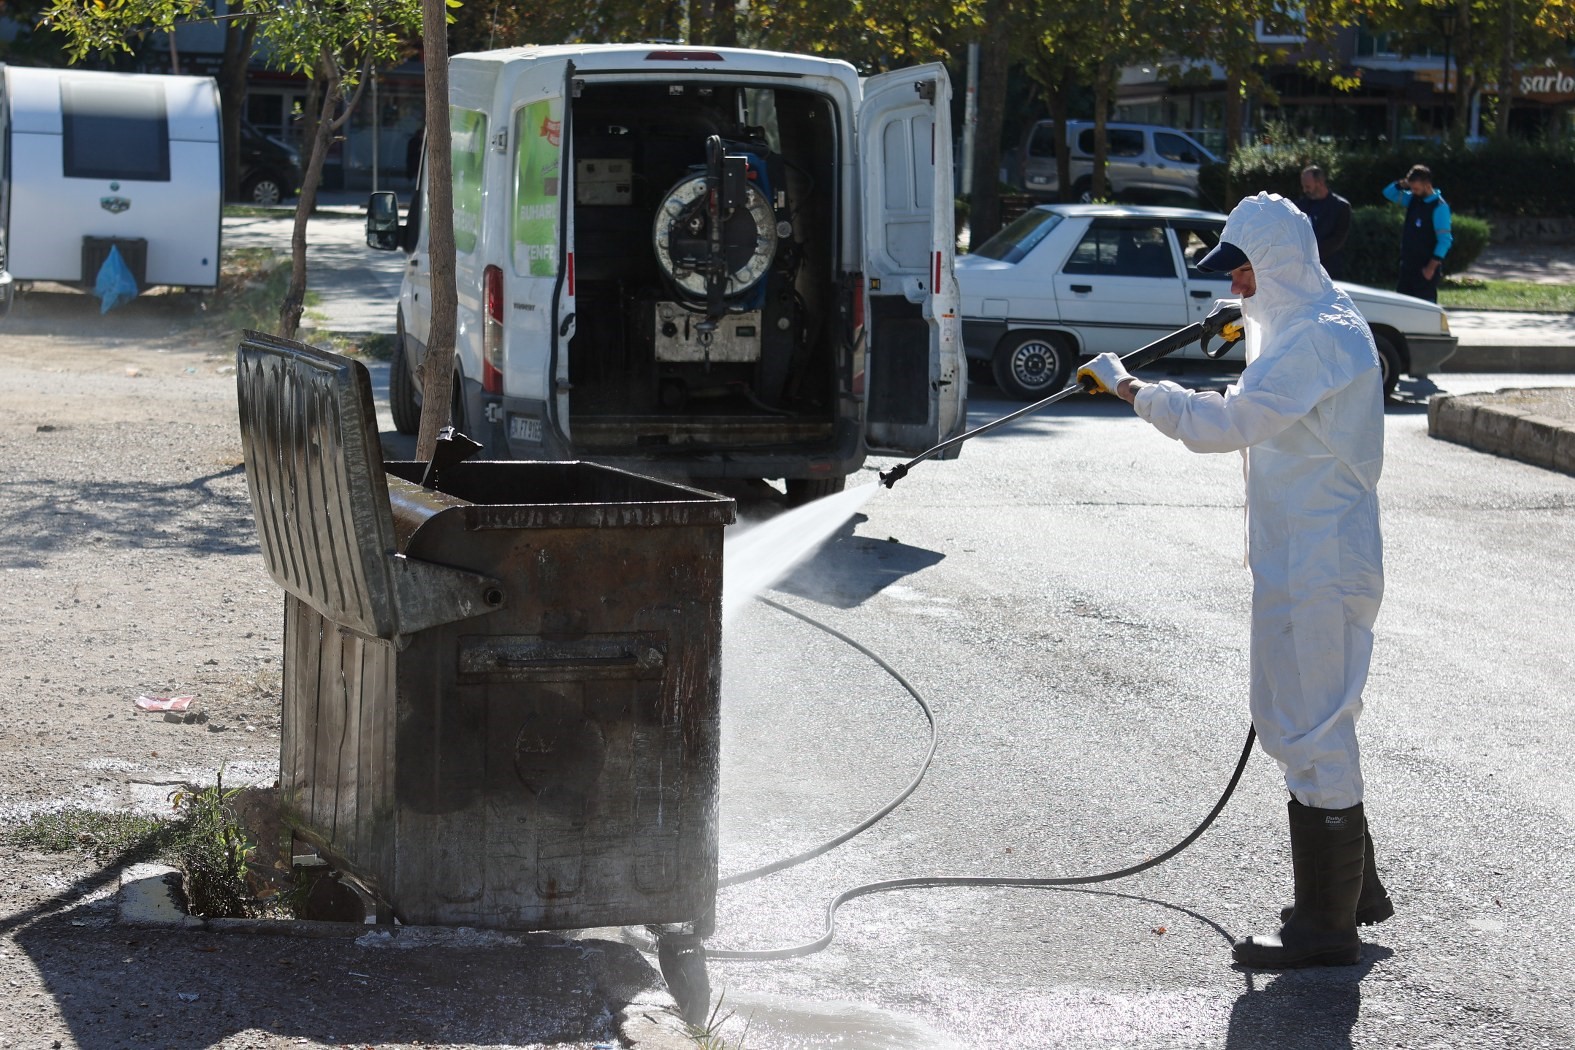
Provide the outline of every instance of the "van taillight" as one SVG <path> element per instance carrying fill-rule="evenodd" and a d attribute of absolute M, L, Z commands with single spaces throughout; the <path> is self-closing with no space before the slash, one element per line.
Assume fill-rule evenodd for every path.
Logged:
<path fill-rule="evenodd" d="M 503 348 L 503 272 L 498 266 L 490 265 L 484 269 L 484 310 L 485 314 L 482 343 L 482 385 L 484 392 L 492 394 L 503 394 L 502 356 Z"/>

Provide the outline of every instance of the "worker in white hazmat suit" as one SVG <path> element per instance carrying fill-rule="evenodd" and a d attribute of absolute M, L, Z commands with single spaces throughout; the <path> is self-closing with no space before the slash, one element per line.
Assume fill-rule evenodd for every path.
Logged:
<path fill-rule="evenodd" d="M 1295 887 L 1294 907 L 1283 909 L 1279 934 L 1238 939 L 1232 953 L 1239 964 L 1268 968 L 1355 964 L 1362 949 L 1356 926 L 1386 920 L 1394 909 L 1377 875 L 1365 819 L 1356 729 L 1372 650 L 1372 629 L 1384 589 L 1377 486 L 1383 457 L 1383 380 L 1372 334 L 1347 294 L 1335 287 L 1319 263 L 1314 232 L 1304 215 L 1279 195 L 1261 193 L 1242 200 L 1229 217 L 1219 244 L 1197 265 L 1232 276 L 1232 294 L 1242 297 L 1247 363 L 1238 381 L 1221 392 L 1188 390 L 1170 381 L 1150 383 L 1130 377 L 1115 354 L 1100 355 L 1078 373 L 1134 405 L 1137 414 L 1195 452 L 1242 452 L 1245 457 L 1248 560 L 1253 576 L 1250 707 L 1260 743 L 1281 766 L 1290 793 L 1289 816 Z"/>

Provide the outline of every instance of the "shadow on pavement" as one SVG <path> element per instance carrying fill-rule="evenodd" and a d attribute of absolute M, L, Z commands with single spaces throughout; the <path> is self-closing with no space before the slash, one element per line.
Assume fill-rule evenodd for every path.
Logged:
<path fill-rule="evenodd" d="M 601 940 L 571 941 L 550 935 L 503 935 L 472 931 L 402 931 L 394 938 L 371 927 L 364 936 L 317 939 L 271 934 L 127 927 L 116 923 L 113 896 L 30 921 L 13 936 L 35 966 L 78 1047 L 88 1050 L 135 1046 L 190 1050 L 221 1045 L 274 1045 L 275 1038 L 338 1045 L 531 1045 L 617 1041 L 616 1022 L 606 1004 L 631 1001 L 653 986 L 654 972 L 633 947 Z"/>
<path fill-rule="evenodd" d="M 1245 975 L 1248 987 L 1233 1004 L 1225 1045 L 1226 1050 L 1257 1050 L 1271 1045 L 1279 1050 L 1345 1050 L 1353 1046 L 1351 1034 L 1361 1014 L 1361 983 L 1376 963 L 1394 956 L 1391 948 L 1365 943 L 1360 961 L 1356 966 L 1310 968 L 1277 973 L 1236 967 Z M 1268 979 L 1262 987 L 1256 986 L 1259 979 Z"/>

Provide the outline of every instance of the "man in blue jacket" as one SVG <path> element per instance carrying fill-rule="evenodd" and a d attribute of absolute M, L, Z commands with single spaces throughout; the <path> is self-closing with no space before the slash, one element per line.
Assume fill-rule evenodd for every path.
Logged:
<path fill-rule="evenodd" d="M 1419 164 L 1413 166 L 1403 178 L 1384 188 L 1383 195 L 1391 201 L 1405 205 L 1406 213 L 1401 243 L 1400 275 L 1396 290 L 1401 293 L 1436 303 L 1438 285 L 1444 259 L 1452 244 L 1452 215 L 1439 190 L 1434 188 L 1430 168 Z"/>

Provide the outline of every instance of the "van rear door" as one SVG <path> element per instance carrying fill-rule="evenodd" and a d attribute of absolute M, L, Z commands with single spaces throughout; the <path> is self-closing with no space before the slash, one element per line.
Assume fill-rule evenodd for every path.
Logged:
<path fill-rule="evenodd" d="M 528 58 L 510 64 L 501 88 L 508 101 L 507 141 L 509 158 L 507 181 L 495 189 L 507 202 L 501 258 L 507 292 L 501 305 L 505 332 L 504 421 L 511 454 L 519 458 L 541 458 L 547 449 L 561 448 L 570 435 L 567 345 L 574 332 L 574 279 L 572 245 L 572 212 L 564 203 L 572 185 L 567 144 L 566 100 L 573 75 L 572 65 L 562 61 L 532 61 Z"/>
<path fill-rule="evenodd" d="M 867 366 L 867 444 L 873 449 L 907 453 L 924 452 L 966 425 L 966 360 L 960 333 L 958 288 L 952 271 L 955 251 L 949 81 L 943 66 L 931 64 L 870 77 L 866 82 L 858 122 L 859 171 L 862 182 L 862 224 L 866 302 Z"/>

